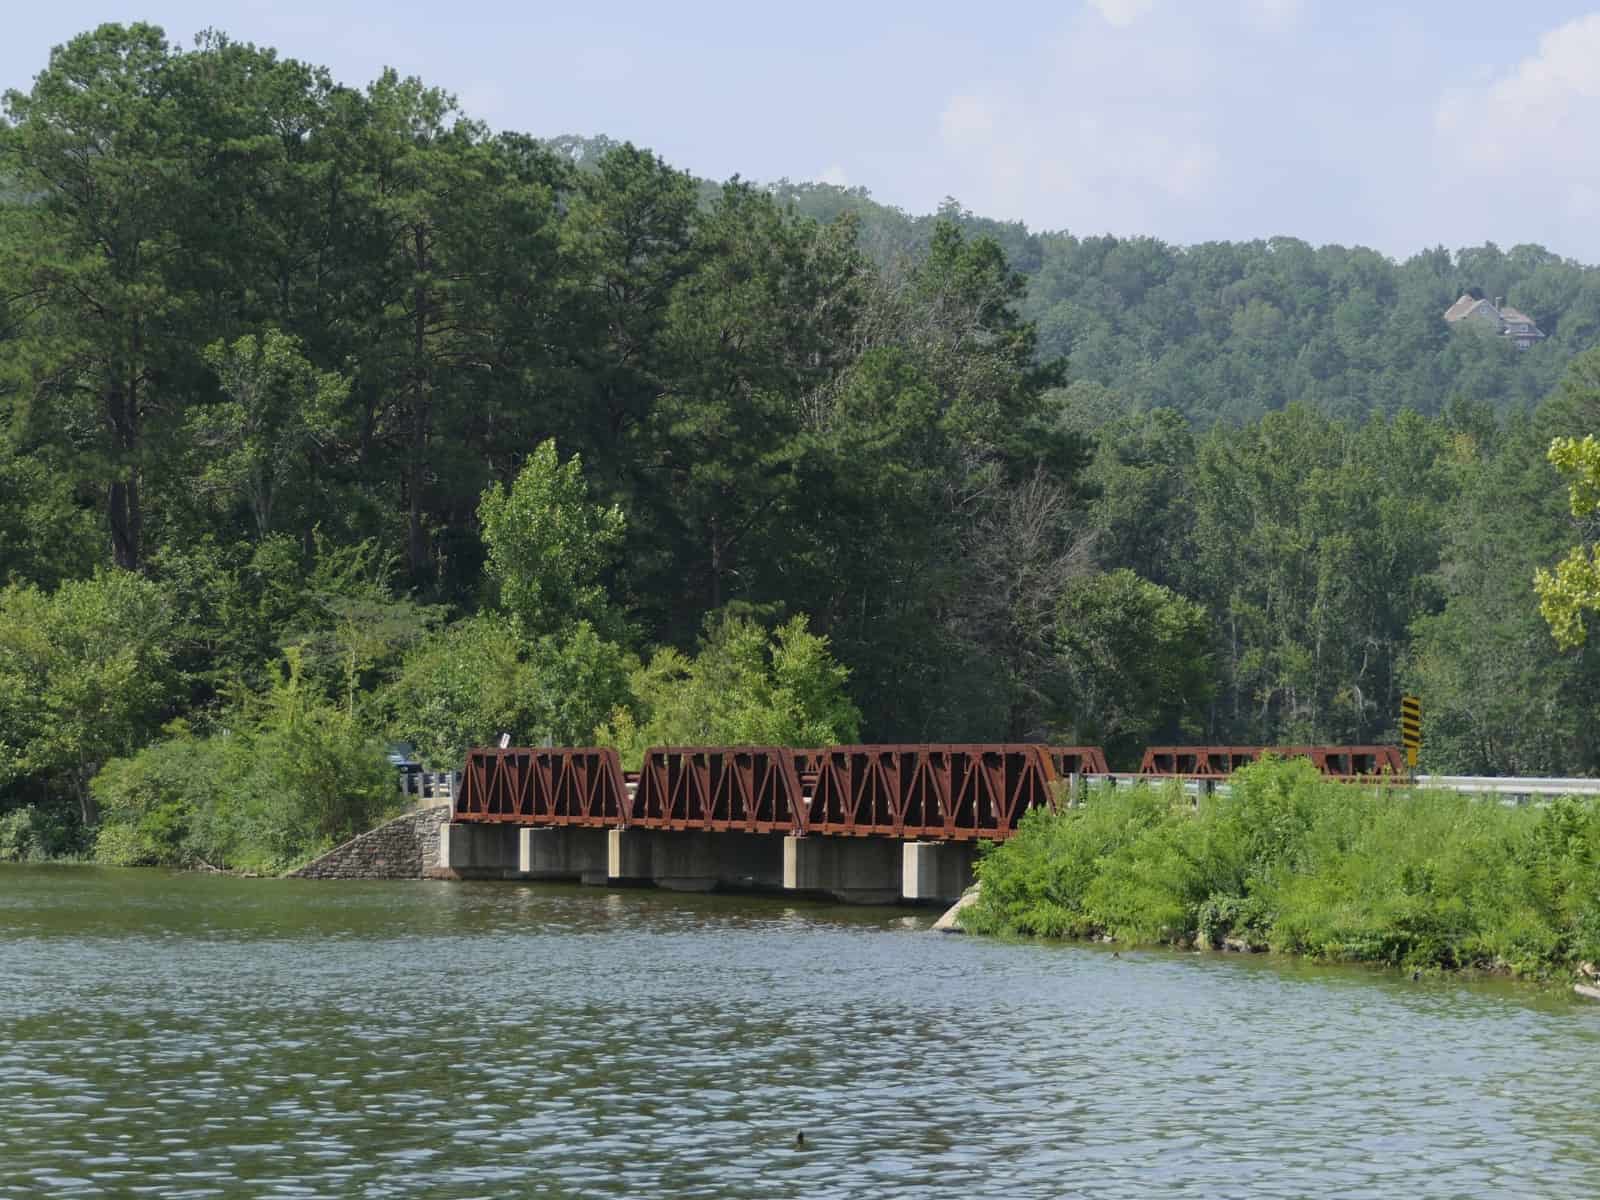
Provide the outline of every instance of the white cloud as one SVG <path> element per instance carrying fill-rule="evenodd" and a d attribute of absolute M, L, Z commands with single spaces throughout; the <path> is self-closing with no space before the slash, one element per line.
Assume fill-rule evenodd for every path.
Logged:
<path fill-rule="evenodd" d="M 1540 214 L 1553 226 L 1592 218 L 1600 182 L 1600 145 L 1592 135 L 1600 120 L 1600 15 L 1596 12 L 1549 31 L 1539 39 L 1537 52 L 1498 77 L 1477 85 L 1450 89 L 1439 99 L 1435 123 L 1439 163 L 1463 203 L 1482 206 L 1485 219 L 1495 207 L 1518 206 L 1524 210 L 1526 241 L 1543 234 L 1530 223 Z"/>
<path fill-rule="evenodd" d="M 1155 0 L 1089 0 L 1090 6 L 1097 11 L 1106 22 L 1115 27 L 1122 28 L 1130 25 L 1151 10 Z"/>
<path fill-rule="evenodd" d="M 1129 232 L 1157 227 L 1159 212 L 1206 199 L 1218 181 L 1221 161 L 1210 116 L 1193 101 L 1214 72 L 1209 53 L 1195 46 L 1182 27 L 1131 34 L 1090 19 L 1047 47 L 1046 64 L 1021 82 L 970 86 L 949 97 L 939 118 L 939 136 L 953 168 L 951 191 L 977 212 L 1025 219 L 1037 227 Z"/>
<path fill-rule="evenodd" d="M 843 188 L 849 186 L 849 178 L 842 165 L 835 163 L 823 169 L 816 177 L 819 182 Z"/>
<path fill-rule="evenodd" d="M 1585 258 L 1600 252 L 1600 43 L 1600 10 L 1527 43 L 1523 62 L 1488 38 L 1442 43 L 1437 21 L 1406 12 L 1342 22 L 1305 0 L 1239 0 L 1219 7 L 1153 2 L 1128 6 L 1097 0 L 1070 13 L 1058 34 L 1037 39 L 1006 74 L 955 79 L 929 120 L 940 151 L 936 195 L 950 194 L 975 211 L 1077 233 L 1155 234 L 1178 242 L 1285 234 L 1409 253 L 1425 245 L 1536 242 Z M 1498 60 L 1486 75 L 1459 49 L 1467 44 Z"/>

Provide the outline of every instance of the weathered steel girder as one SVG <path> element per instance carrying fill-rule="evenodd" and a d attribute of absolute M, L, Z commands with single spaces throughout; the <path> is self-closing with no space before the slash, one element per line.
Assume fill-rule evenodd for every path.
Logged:
<path fill-rule="evenodd" d="M 782 747 L 656 747 L 646 750 L 627 823 L 644 828 L 787 833 L 799 835 L 806 832 L 806 805 L 800 767 L 810 767 L 809 752 Z"/>
<path fill-rule="evenodd" d="M 1383 775 L 1406 775 L 1406 769 L 1400 752 L 1395 746 L 1171 746 L 1146 748 L 1140 767 L 1140 775 L 1220 778 L 1269 754 L 1282 758 L 1306 757 L 1325 775 L 1341 779 Z"/>
<path fill-rule="evenodd" d="M 807 818 L 808 833 L 938 840 L 1003 839 L 1011 835 L 1022 813 L 1032 807 L 1054 805 L 1053 785 L 1058 778 L 1046 746 L 1016 745 L 864 745 L 826 748 L 820 752 L 818 773 Z"/>
<path fill-rule="evenodd" d="M 616 749 L 587 746 L 583 748 L 481 748 L 468 752 L 460 790 L 454 800 L 454 821 L 498 821 L 532 825 L 618 826 L 626 822 L 628 794 Z"/>
<path fill-rule="evenodd" d="M 1225 777 L 1238 768 L 1256 762 L 1265 750 L 1259 746 L 1165 746 L 1146 748 L 1139 769 L 1140 775 L 1210 777 Z"/>
<path fill-rule="evenodd" d="M 1108 775 L 1110 771 L 1103 749 L 1097 746 L 1045 746 L 1044 750 L 1049 756 L 1058 779 L 1068 779 L 1074 775 Z"/>
<path fill-rule="evenodd" d="M 1325 775 L 1342 778 L 1381 775 L 1407 776 L 1408 772 L 1402 753 L 1397 747 L 1373 745 L 1354 745 L 1350 746 L 1290 746 L 1269 748 L 1269 752 L 1281 758 L 1306 757 Z"/>

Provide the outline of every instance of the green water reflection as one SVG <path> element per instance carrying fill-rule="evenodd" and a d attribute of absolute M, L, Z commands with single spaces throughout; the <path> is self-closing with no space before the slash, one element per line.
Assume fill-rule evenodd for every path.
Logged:
<path fill-rule="evenodd" d="M 1424 981 L 1266 960 L 995 943 L 926 934 L 927 914 L 797 905 L 774 899 L 488 884 L 330 884 L 75 868 L 0 868 L 0 1195 L 711 1196 L 721 1197 L 994 1196 L 1582 1195 L 1600 1176 L 1600 1011 L 1509 984 Z"/>

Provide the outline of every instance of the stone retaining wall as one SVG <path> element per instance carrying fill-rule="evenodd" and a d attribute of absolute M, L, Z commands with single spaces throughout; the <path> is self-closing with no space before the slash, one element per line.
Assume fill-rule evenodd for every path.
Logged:
<path fill-rule="evenodd" d="M 451 805 L 443 804 L 409 812 L 349 841 L 292 873 L 292 877 L 318 879 L 419 879 L 437 865 L 440 826 L 447 821 Z"/>

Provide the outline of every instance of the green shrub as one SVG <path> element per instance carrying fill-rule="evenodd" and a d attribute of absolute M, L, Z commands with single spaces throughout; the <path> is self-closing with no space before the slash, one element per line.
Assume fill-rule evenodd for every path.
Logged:
<path fill-rule="evenodd" d="M 1083 807 L 1028 814 L 1016 837 L 990 850 L 979 864 L 983 898 L 963 915 L 966 929 L 1050 936 L 1110 935 L 1122 941 L 1219 943 L 1228 936 L 1318 958 L 1440 968 L 1485 967 L 1537 975 L 1600 958 L 1600 801 L 1566 799 L 1540 809 L 1515 809 L 1448 793 L 1358 788 L 1321 779 L 1309 764 L 1265 762 L 1237 774 L 1227 797 L 1208 797 L 1191 806 L 1173 791 L 1147 787 L 1094 792 Z"/>
<path fill-rule="evenodd" d="M 297 654 L 290 651 L 286 671 L 268 693 L 235 712 L 231 730 L 200 739 L 181 726 L 169 727 L 167 737 L 130 757 L 107 763 L 93 783 L 105 817 L 94 847 L 98 861 L 120 865 L 186 865 L 198 863 L 266 872 L 286 869 L 371 826 L 399 804 L 398 793 L 381 745 L 352 716 L 303 683 Z"/>
<path fill-rule="evenodd" d="M 20 808 L 0 816 L 0 862 L 25 862 L 35 858 L 35 844 L 32 827 L 34 815 L 33 808 Z"/>
<path fill-rule="evenodd" d="M 1017 837 L 986 850 L 976 870 L 982 884 L 981 901 L 963 914 L 963 927 L 976 932 L 1011 932 L 1050 937 L 1087 937 L 1103 931 L 1101 920 L 1089 911 L 1084 900 L 1097 878 L 1105 855 L 1169 819 L 1173 799 L 1154 788 L 1095 790 L 1086 804 L 1054 814 L 1038 809 L 1025 814 Z"/>
<path fill-rule="evenodd" d="M 0 862 L 38 862 L 80 855 L 82 851 L 81 828 L 64 810 L 25 806 L 0 815 Z"/>
<path fill-rule="evenodd" d="M 228 771 L 222 738 L 197 738 L 181 723 L 168 727 L 165 737 L 130 757 L 108 761 L 91 784 L 103 821 L 95 841 L 95 859 L 111 865 L 190 865 L 196 862 L 221 863 L 229 859 L 229 845 L 219 843 L 214 832 Z"/>

